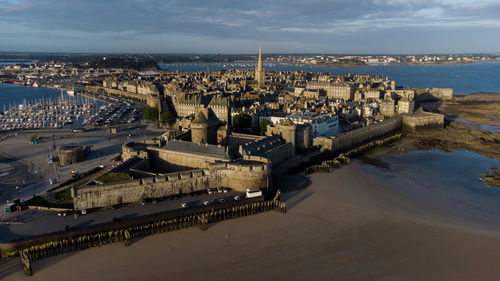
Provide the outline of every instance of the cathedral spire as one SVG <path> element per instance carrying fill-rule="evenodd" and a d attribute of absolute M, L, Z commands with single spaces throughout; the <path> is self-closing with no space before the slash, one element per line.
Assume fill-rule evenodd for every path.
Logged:
<path fill-rule="evenodd" d="M 262 60 L 262 48 L 263 47 L 259 46 L 259 53 L 258 64 L 256 68 L 255 77 L 255 78 L 257 81 L 259 86 L 262 87 L 264 86 L 265 82 L 265 71 L 263 67 Z"/>

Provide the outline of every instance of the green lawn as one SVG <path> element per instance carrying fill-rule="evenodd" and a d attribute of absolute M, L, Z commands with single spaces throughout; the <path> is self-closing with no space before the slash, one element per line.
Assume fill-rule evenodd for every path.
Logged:
<path fill-rule="evenodd" d="M 114 172 L 108 172 L 97 178 L 96 177 L 96 181 L 106 184 L 111 183 L 125 181 L 130 180 L 131 178 L 128 173 Z"/>
<path fill-rule="evenodd" d="M 99 167 L 96 167 L 84 173 L 70 179 L 48 190 L 48 192 L 51 192 L 62 187 L 73 183 L 85 177 L 95 173 L 101 170 L 103 168 Z"/>

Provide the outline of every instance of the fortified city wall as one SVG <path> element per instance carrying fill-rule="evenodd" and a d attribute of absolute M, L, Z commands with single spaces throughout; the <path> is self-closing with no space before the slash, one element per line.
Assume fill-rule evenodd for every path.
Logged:
<path fill-rule="evenodd" d="M 138 94 L 126 91 L 119 90 L 115 89 L 107 88 L 100 86 L 92 86 L 86 85 L 86 89 L 91 92 L 96 92 L 103 91 L 109 94 L 111 94 L 123 96 L 138 99 L 142 101 L 147 101 L 147 97 L 146 95 Z"/>
<path fill-rule="evenodd" d="M 443 128 L 444 124 L 444 115 L 435 113 L 425 112 L 421 109 L 420 109 L 413 113 L 401 115 L 375 124 L 348 132 L 337 137 L 326 138 L 322 137 L 314 138 L 312 145 L 319 146 L 324 150 L 329 150 L 338 153 L 344 152 L 375 140 L 385 138 L 395 134 L 400 133 L 404 130 L 415 130 L 433 128 Z"/>
<path fill-rule="evenodd" d="M 333 138 L 325 138 L 321 137 L 313 139 L 313 144 L 316 146 L 320 146 L 324 149 L 340 153 L 364 144 L 379 138 L 382 138 L 402 131 L 402 117 L 398 116 L 369 126 L 354 130 Z"/>
<path fill-rule="evenodd" d="M 451 100 L 453 97 L 453 88 L 431 88 L 433 89 L 425 88 L 416 88 L 412 89 L 415 90 L 416 94 L 416 100 L 420 101 L 424 101 L 436 99 L 443 100 Z"/>
<path fill-rule="evenodd" d="M 126 181 L 114 184 L 91 186 L 78 189 L 72 189 L 72 195 L 74 199 L 75 208 L 79 210 L 100 207 L 110 207 L 117 204 L 139 202 L 144 199 L 151 198 L 158 198 L 204 190 L 210 188 L 228 187 L 234 190 L 244 192 L 248 188 L 252 189 L 267 188 L 269 179 L 270 169 L 269 163 L 262 163 L 253 161 L 245 163 L 219 163 L 213 164 L 207 169 L 203 169 L 172 173 L 164 175 L 142 179 Z"/>
<path fill-rule="evenodd" d="M 413 130 L 423 129 L 436 128 L 443 128 L 444 124 L 444 115 L 435 113 L 428 112 L 424 112 L 420 110 L 410 115 L 404 115 L 402 120 L 404 129 Z"/>
<path fill-rule="evenodd" d="M 202 168 L 200 169 L 208 168 L 210 164 L 219 161 L 224 161 L 225 159 L 208 155 L 189 153 L 184 152 L 180 151 L 166 150 L 150 148 L 149 151 L 149 155 L 151 159 L 155 164 L 156 169 L 166 171 L 170 170 L 174 170 L 185 167 L 196 168 Z"/>

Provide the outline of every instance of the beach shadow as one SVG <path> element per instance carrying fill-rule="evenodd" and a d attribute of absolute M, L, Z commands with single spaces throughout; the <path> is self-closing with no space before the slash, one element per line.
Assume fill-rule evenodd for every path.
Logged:
<path fill-rule="evenodd" d="M 81 250 L 77 251 L 73 251 L 68 253 L 61 254 L 54 256 L 40 259 L 32 263 L 33 274 L 36 276 L 37 272 L 41 271 L 62 261 L 73 256 L 74 255 L 78 254 Z M 19 260 L 16 259 L 19 264 L 20 268 L 20 270 L 24 270 Z"/>
<path fill-rule="evenodd" d="M 291 210 L 297 205 L 315 193 L 311 191 L 306 191 L 308 192 L 301 192 L 297 193 L 289 198 L 282 200 L 286 202 L 286 204 L 287 210 Z"/>
<path fill-rule="evenodd" d="M 305 189 L 309 186 L 310 186 L 312 182 L 311 181 L 306 175 L 287 173 L 287 174 L 283 174 L 276 177 L 276 182 L 278 183 L 278 187 L 281 191 L 286 193 L 288 192 Z"/>
<path fill-rule="evenodd" d="M 9 258 L 4 258 L 0 259 L 0 280 L 5 278 L 16 272 L 24 270 L 23 269 L 23 267 L 19 259 L 19 257 L 11 257 Z"/>

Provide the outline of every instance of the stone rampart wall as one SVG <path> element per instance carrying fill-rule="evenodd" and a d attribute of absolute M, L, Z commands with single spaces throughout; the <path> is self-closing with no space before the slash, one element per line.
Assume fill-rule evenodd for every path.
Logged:
<path fill-rule="evenodd" d="M 122 182 L 114 184 L 84 187 L 73 191 L 75 208 L 79 210 L 100 207 L 110 207 L 117 204 L 139 202 L 143 199 L 150 198 L 157 198 L 203 190 L 209 188 L 228 187 L 234 190 L 245 192 L 247 188 L 254 189 L 267 188 L 268 184 L 268 176 L 270 172 L 269 164 L 261 163 L 246 165 L 235 163 L 216 163 L 208 169 L 198 170 L 194 170 L 168 174 L 159 176 Z"/>
<path fill-rule="evenodd" d="M 365 144 L 376 139 L 384 137 L 402 131 L 402 118 L 399 116 L 369 126 L 354 130 L 333 138 L 321 138 L 315 139 L 314 144 L 322 146 L 322 149 L 331 150 L 331 151 L 340 153 L 356 147 L 357 146 Z"/>
<path fill-rule="evenodd" d="M 110 207 L 117 204 L 138 202 L 147 198 L 158 198 L 201 190 L 208 188 L 218 188 L 215 175 L 211 173 L 205 173 L 197 174 L 182 172 L 184 173 L 174 173 L 159 177 L 153 177 L 122 182 L 114 184 L 93 186 L 81 188 L 74 191 L 74 201 L 76 210 L 86 209 L 100 207 Z"/>
<path fill-rule="evenodd" d="M 403 125 L 405 129 L 414 130 L 432 128 L 443 128 L 444 124 L 444 114 L 427 113 L 426 111 L 425 115 L 403 116 Z"/>
<path fill-rule="evenodd" d="M 289 143 L 285 143 L 285 144 L 279 146 L 271 149 L 260 155 L 270 160 L 273 166 L 280 163 L 286 159 L 295 155 L 295 150 L 293 144 Z"/>
<path fill-rule="evenodd" d="M 216 170 L 216 178 L 221 187 L 228 187 L 234 190 L 245 192 L 247 188 L 254 190 L 262 188 L 267 188 L 270 180 L 269 176 L 270 172 L 269 164 L 242 165 L 238 164 L 231 164 L 227 163 L 225 168 Z"/>
<path fill-rule="evenodd" d="M 87 89 L 92 92 L 97 92 L 101 90 L 105 91 L 106 93 L 111 94 L 123 96 L 138 99 L 142 101 L 146 101 L 148 96 L 144 95 L 135 93 L 116 89 L 101 87 L 103 86 L 87 86 Z"/>
<path fill-rule="evenodd" d="M 209 155 L 196 154 L 192 153 L 185 153 L 177 151 L 167 150 L 158 150 L 150 149 L 150 156 L 153 163 L 155 163 L 155 169 L 160 171 L 174 171 L 179 168 L 188 167 L 201 169 L 209 167 L 210 163 L 214 163 L 217 161 L 224 161 L 224 158 L 213 157 Z"/>

